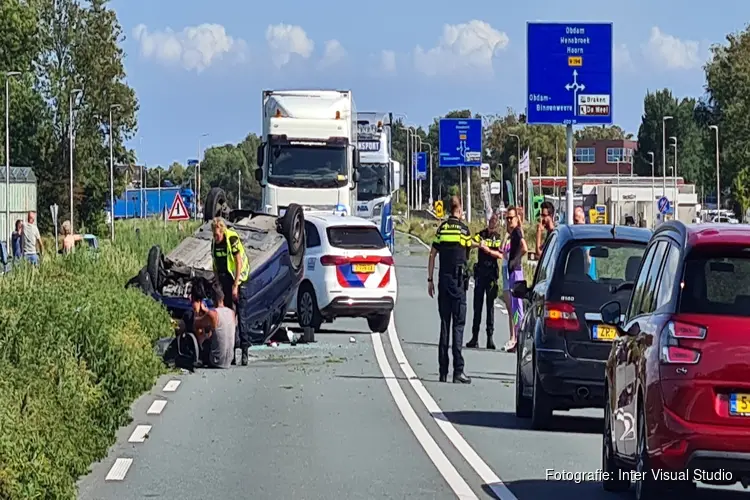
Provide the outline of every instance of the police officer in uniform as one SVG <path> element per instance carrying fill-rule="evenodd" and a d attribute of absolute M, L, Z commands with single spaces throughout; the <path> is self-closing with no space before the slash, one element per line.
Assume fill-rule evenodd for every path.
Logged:
<path fill-rule="evenodd" d="M 214 273 L 224 292 L 224 305 L 236 311 L 241 353 L 241 364 L 246 367 L 248 363 L 248 350 L 251 344 L 249 327 L 243 319 L 243 313 L 246 307 L 249 296 L 247 284 L 250 272 L 250 265 L 242 242 L 237 232 L 227 227 L 225 221 L 221 218 L 215 218 L 212 222 L 213 239 L 211 248 Z M 237 361 L 233 360 L 232 365 Z"/>
<path fill-rule="evenodd" d="M 462 220 L 462 208 L 460 200 L 455 196 L 450 199 L 450 217 L 439 226 L 433 241 L 428 263 L 428 295 L 434 298 L 434 286 L 433 279 L 435 263 L 435 257 L 439 254 L 438 308 L 441 321 L 438 355 L 440 382 L 447 382 L 449 367 L 448 349 L 452 342 L 453 366 L 453 383 L 471 384 L 471 380 L 464 372 L 464 360 L 462 355 L 463 335 L 466 317 L 466 292 L 468 288 L 468 278 L 467 263 L 469 251 L 477 245 L 472 239 L 470 229 Z"/>
<path fill-rule="evenodd" d="M 477 348 L 483 305 L 486 299 L 487 312 L 486 321 L 487 342 L 485 347 L 492 350 L 496 349 L 493 339 L 494 327 L 494 302 L 498 295 L 499 266 L 497 261 L 503 256 L 500 250 L 502 242 L 498 229 L 498 216 L 493 214 L 489 220 L 488 227 L 473 237 L 474 241 L 479 244 L 478 261 L 475 266 L 474 275 L 473 319 L 471 340 L 466 344 L 466 348 Z"/>

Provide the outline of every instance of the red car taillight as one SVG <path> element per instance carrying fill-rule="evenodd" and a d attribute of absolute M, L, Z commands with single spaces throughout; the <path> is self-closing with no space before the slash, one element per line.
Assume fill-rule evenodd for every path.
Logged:
<path fill-rule="evenodd" d="M 576 313 L 575 308 L 572 304 L 563 302 L 546 302 L 544 314 L 546 328 L 550 329 L 566 331 L 578 331 L 580 327 L 579 321 Z"/>
<path fill-rule="evenodd" d="M 343 265 L 348 263 L 351 261 L 347 257 L 326 255 L 320 258 L 321 264 L 325 266 L 334 266 Z"/>
<path fill-rule="evenodd" d="M 693 365 L 699 362 L 701 354 L 700 350 L 695 348 L 683 345 L 681 341 L 687 341 L 693 344 L 691 341 L 703 341 L 706 337 L 707 329 L 702 326 L 690 324 L 673 319 L 666 324 L 660 336 L 660 360 L 662 364 L 688 364 Z"/>

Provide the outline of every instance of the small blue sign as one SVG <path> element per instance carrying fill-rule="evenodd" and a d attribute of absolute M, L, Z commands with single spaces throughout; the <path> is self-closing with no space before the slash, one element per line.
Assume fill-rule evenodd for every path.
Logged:
<path fill-rule="evenodd" d="M 657 207 L 658 209 L 661 214 L 666 214 L 670 212 L 671 206 L 669 199 L 666 197 L 661 197 L 657 202 Z"/>
<path fill-rule="evenodd" d="M 577 125 L 613 124 L 612 102 L 613 78 L 613 23 L 527 23 L 527 124 Z"/>
<path fill-rule="evenodd" d="M 416 180 L 427 180 L 427 152 L 419 152 L 417 159 L 417 165 Z"/>
<path fill-rule="evenodd" d="M 441 119 L 439 123 L 439 167 L 480 167 L 482 160 L 482 119 Z"/>
<path fill-rule="evenodd" d="M 199 160 L 195 159 L 188 159 L 187 162 L 187 166 L 192 167 L 196 166 L 199 164 Z"/>

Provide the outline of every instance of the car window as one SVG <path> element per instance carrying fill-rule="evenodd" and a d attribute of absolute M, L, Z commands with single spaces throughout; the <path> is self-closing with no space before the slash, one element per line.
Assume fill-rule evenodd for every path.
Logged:
<path fill-rule="evenodd" d="M 654 312 L 665 312 L 669 305 L 671 304 L 675 289 L 674 285 L 677 278 L 677 274 L 680 261 L 680 253 L 677 247 L 669 243 L 665 262 L 658 280 L 655 302 Z"/>
<path fill-rule="evenodd" d="M 636 279 L 631 299 L 626 316 L 628 321 L 636 315 L 636 312 L 640 307 L 647 276 L 655 253 L 658 245 L 658 243 L 654 243 L 648 248 Z"/>
<path fill-rule="evenodd" d="M 708 249 L 695 249 L 687 256 L 683 278 L 679 308 L 679 312 L 687 313 L 745 317 L 750 317 L 750 255 L 746 248 L 716 247 Z"/>
<path fill-rule="evenodd" d="M 547 279 L 548 278 L 552 260 L 552 256 L 557 253 L 557 248 L 559 239 L 556 233 L 553 233 L 544 248 L 541 260 L 538 263 L 533 284 L 536 286 L 536 284 Z"/>
<path fill-rule="evenodd" d="M 654 310 L 654 304 L 655 300 L 657 279 L 659 275 L 666 252 L 669 245 L 666 241 L 659 241 L 646 280 L 640 305 L 637 311 L 636 315 L 651 314 Z"/>
<path fill-rule="evenodd" d="M 312 248 L 317 247 L 321 245 L 321 239 L 318 231 L 316 227 L 313 223 L 307 221 L 305 222 L 306 244 L 306 248 Z"/>
<path fill-rule="evenodd" d="M 343 249 L 381 249 L 387 247 L 378 228 L 371 226 L 336 226 L 327 228 L 327 235 L 331 246 Z"/>

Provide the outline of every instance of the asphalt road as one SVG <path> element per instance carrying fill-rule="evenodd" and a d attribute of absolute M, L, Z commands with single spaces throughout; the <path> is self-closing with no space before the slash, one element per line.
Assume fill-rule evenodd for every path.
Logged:
<path fill-rule="evenodd" d="M 80 481 L 79 498 L 89 500 L 245 498 L 293 498 L 303 500 L 399 498 L 444 499 L 581 499 L 629 498 L 633 495 L 606 495 L 598 482 L 548 479 L 548 473 L 594 472 L 600 467 L 601 411 L 560 413 L 554 431 L 536 432 L 513 416 L 515 356 L 498 351 L 464 350 L 467 373 L 474 379 L 471 386 L 437 383 L 437 304 L 426 295 L 426 248 L 409 238 L 400 236 L 396 261 L 399 283 L 399 300 L 389 333 L 371 335 L 364 320 L 337 320 L 310 345 L 265 347 L 254 350 L 250 366 L 167 376 L 133 406 L 133 423 L 122 429 L 106 460 L 92 466 L 91 473 Z M 495 328 L 498 347 L 509 337 L 505 308 L 497 307 Z M 696 498 L 729 500 L 747 495 L 702 488 Z"/>

